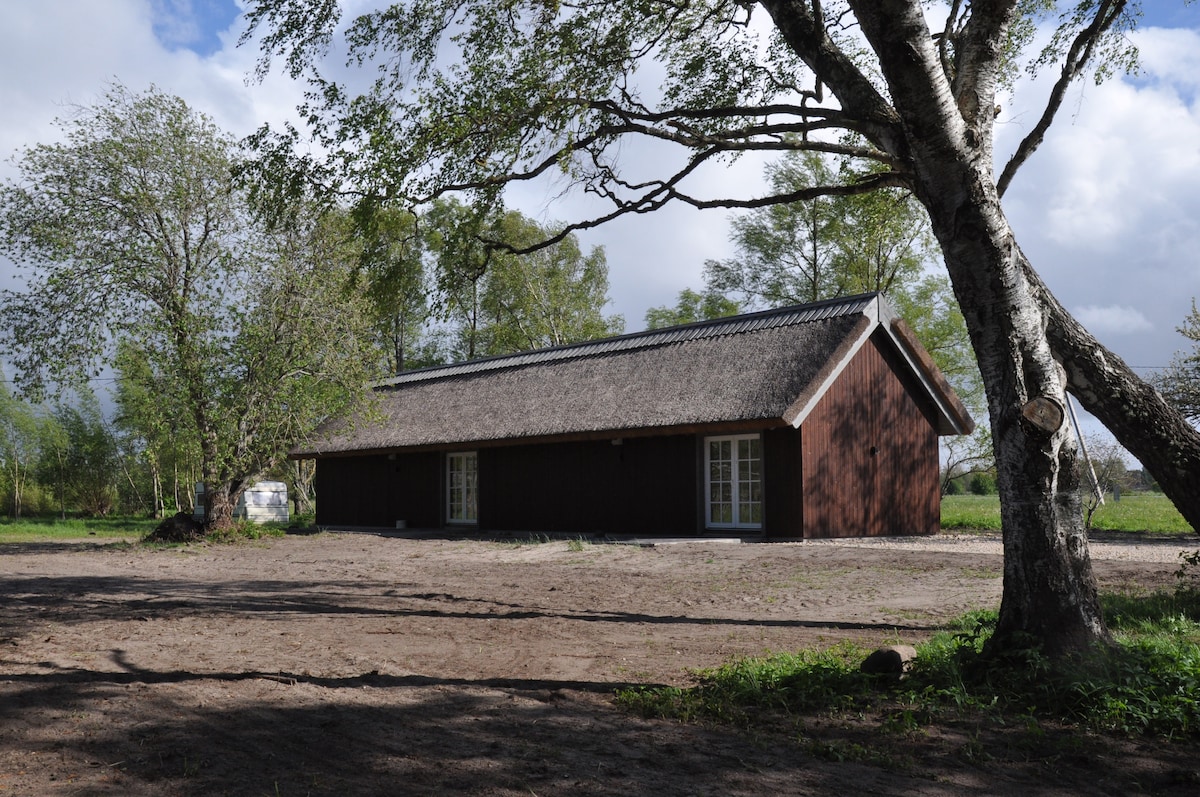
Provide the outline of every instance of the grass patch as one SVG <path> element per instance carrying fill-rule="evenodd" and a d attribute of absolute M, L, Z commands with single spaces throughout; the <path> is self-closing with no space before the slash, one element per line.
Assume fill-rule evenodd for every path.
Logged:
<path fill-rule="evenodd" d="M 860 673 L 859 666 L 869 651 L 845 642 L 829 649 L 744 659 L 698 673 L 698 685 L 688 688 L 633 688 L 618 693 L 618 703 L 642 715 L 755 727 L 774 719 L 819 716 L 847 718 L 873 717 L 880 732 L 911 731 L 940 721 L 981 720 L 1009 727 L 1036 727 L 1045 722 L 1103 732 L 1195 739 L 1200 736 L 1200 590 L 1184 588 L 1142 596 L 1104 596 L 1117 644 L 1069 661 L 1054 661 L 1027 649 L 985 660 L 980 654 L 995 625 L 996 612 L 973 612 L 918 647 L 912 671 L 904 680 Z"/>
<path fill-rule="evenodd" d="M 252 540 L 257 540 L 267 537 L 281 537 L 286 535 L 286 528 L 282 524 L 274 523 L 259 524 L 243 520 L 235 522 L 227 528 L 212 531 L 205 535 L 205 541 L 220 544 L 226 544 Z"/>
<path fill-rule="evenodd" d="M 40 518 L 0 519 L 0 544 L 77 539 L 135 539 L 141 543 L 161 523 L 161 519 L 121 517 L 105 518 Z M 278 523 L 257 524 L 241 521 L 222 531 L 215 531 L 205 536 L 205 541 L 216 543 L 226 543 L 282 536 L 286 533 L 286 524 Z"/>
<path fill-rule="evenodd" d="M 971 529 L 1000 530 L 1001 526 L 1000 505 L 998 495 L 955 495 L 953 496 L 943 496 L 941 500 L 941 525 L 943 529 Z"/>
<path fill-rule="evenodd" d="M 1111 495 L 1106 496 L 1106 503 L 1096 510 L 1092 519 L 1093 528 L 1100 530 L 1163 533 L 1185 533 L 1193 531 L 1191 527 L 1164 494 L 1147 492 L 1143 493 L 1123 494 L 1120 501 L 1113 501 Z"/>
<path fill-rule="evenodd" d="M 0 543 L 11 542 L 29 542 L 43 540 L 70 539 L 90 537 L 101 538 L 141 538 L 151 531 L 160 521 L 153 519 L 122 517 L 105 518 L 40 518 L 0 519 Z"/>
<path fill-rule="evenodd" d="M 530 534 L 519 536 L 511 536 L 501 537 L 494 540 L 498 544 L 505 546 L 515 547 L 536 546 L 548 544 L 555 540 L 551 535 L 543 533 L 528 533 Z"/>
<path fill-rule="evenodd" d="M 1106 503 L 1095 512 L 1092 519 L 1093 530 L 1105 531 L 1138 532 L 1173 534 L 1192 532 L 1191 528 L 1166 496 L 1160 493 L 1124 493 L 1119 501 L 1114 501 L 1111 496 L 1106 496 Z M 995 495 L 957 495 L 942 497 L 941 524 L 944 529 L 973 529 L 1000 530 L 1001 524 L 999 497 Z"/>
<path fill-rule="evenodd" d="M 863 695 L 869 692 L 872 679 L 858 671 L 858 664 L 870 652 L 847 641 L 829 649 L 778 654 L 765 658 L 739 659 L 715 669 L 699 671 L 699 685 L 689 688 L 666 687 L 626 689 L 618 693 L 618 703 L 642 715 L 691 721 L 710 720 L 742 726 L 749 725 L 756 714 L 763 709 L 792 712 L 848 710 L 854 708 Z"/>

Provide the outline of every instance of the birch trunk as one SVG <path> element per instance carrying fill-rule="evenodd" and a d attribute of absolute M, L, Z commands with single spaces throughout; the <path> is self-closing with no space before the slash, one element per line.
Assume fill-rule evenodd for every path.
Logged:
<path fill-rule="evenodd" d="M 1047 333 L 1052 314 L 1002 210 L 991 163 L 996 70 L 1013 4 L 1007 1 L 972 8 L 972 28 L 964 33 L 955 82 L 949 80 L 926 24 L 921 4 L 905 0 L 851 3 L 881 65 L 891 95 L 890 120 L 874 139 L 912 170 L 911 187 L 928 212 L 971 337 L 985 387 L 997 462 L 1005 558 L 1003 595 L 998 626 L 988 650 L 1037 645 L 1053 656 L 1078 652 L 1107 639 L 1084 528 L 1074 432 L 1066 414 L 1067 375 L 1056 359 Z M 847 104 L 880 104 L 860 90 L 842 100 Z"/>
<path fill-rule="evenodd" d="M 1035 642 L 1051 655 L 1071 654 L 1107 638 L 1090 558 L 1082 509 L 1075 432 L 1066 413 L 1066 373 L 1058 363 L 1048 337 L 1049 311 L 1038 299 L 1036 285 L 1025 278 L 1030 270 L 1005 218 L 989 174 L 978 174 L 959 202 L 947 201 L 953 192 L 943 179 L 927 178 L 938 198 L 927 203 L 976 352 L 987 393 L 1001 503 L 1004 550 L 1004 582 L 999 623 L 989 649 Z M 953 175 L 956 185 L 970 174 Z"/>

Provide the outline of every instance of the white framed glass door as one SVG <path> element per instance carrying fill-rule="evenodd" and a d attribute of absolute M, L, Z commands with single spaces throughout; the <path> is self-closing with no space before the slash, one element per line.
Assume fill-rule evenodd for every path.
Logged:
<path fill-rule="evenodd" d="M 478 522 L 478 491 L 477 452 L 453 452 L 446 455 L 447 469 L 447 522 L 451 524 L 472 524 Z"/>
<path fill-rule="evenodd" d="M 762 475 L 761 438 L 759 434 L 710 437 L 705 439 L 705 461 L 707 508 L 707 527 L 712 528 L 762 528 Z"/>

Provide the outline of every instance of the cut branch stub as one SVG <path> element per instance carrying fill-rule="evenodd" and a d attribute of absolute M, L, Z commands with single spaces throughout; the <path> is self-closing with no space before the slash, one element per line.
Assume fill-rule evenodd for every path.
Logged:
<path fill-rule="evenodd" d="M 1040 396 L 1032 399 L 1022 407 L 1021 414 L 1027 425 L 1037 431 L 1047 434 L 1053 434 L 1061 428 L 1065 419 L 1065 410 L 1060 402 L 1050 397 Z"/>

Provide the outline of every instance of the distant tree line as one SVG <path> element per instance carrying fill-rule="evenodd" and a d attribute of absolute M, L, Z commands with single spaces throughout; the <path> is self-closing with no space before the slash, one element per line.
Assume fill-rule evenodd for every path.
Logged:
<path fill-rule="evenodd" d="M 0 388 L 0 496 L 0 512 L 15 518 L 33 515 L 69 515 L 148 514 L 153 508 L 152 486 L 137 436 L 106 420 L 94 393 L 81 393 L 49 405 L 31 403 L 14 394 L 6 384 Z M 189 506 L 177 490 L 171 505 Z"/>

